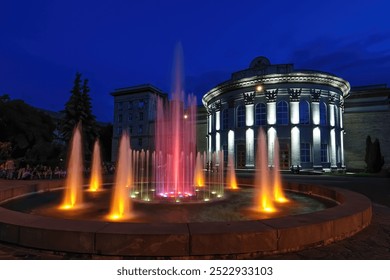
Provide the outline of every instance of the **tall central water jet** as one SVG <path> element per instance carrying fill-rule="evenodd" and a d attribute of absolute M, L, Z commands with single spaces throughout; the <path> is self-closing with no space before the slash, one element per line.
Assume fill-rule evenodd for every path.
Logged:
<path fill-rule="evenodd" d="M 83 169 L 82 140 L 81 133 L 82 126 L 80 121 L 74 129 L 70 147 L 69 152 L 68 160 L 67 175 L 65 185 L 65 191 L 63 203 L 60 207 L 62 209 L 69 209 L 77 207 L 80 207 L 83 201 L 82 193 L 83 173 L 82 175 Z"/>
<path fill-rule="evenodd" d="M 157 106 L 156 137 L 156 151 L 154 173 L 154 177 L 156 181 L 156 188 L 157 194 L 163 197 L 170 197 L 178 199 L 182 197 L 189 197 L 194 195 L 195 190 L 193 182 L 194 177 L 196 144 L 196 97 L 190 94 L 185 101 L 182 83 L 182 51 L 180 46 L 176 49 L 175 66 L 174 83 L 172 95 L 172 99 L 168 104 L 164 104 L 163 100 L 159 100 Z"/>

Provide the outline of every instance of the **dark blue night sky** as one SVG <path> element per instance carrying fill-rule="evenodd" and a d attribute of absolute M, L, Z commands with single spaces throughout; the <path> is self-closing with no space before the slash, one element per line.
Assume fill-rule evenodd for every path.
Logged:
<path fill-rule="evenodd" d="M 198 95 L 198 103 L 206 91 L 229 78 L 232 72 L 247 68 L 254 57 L 262 55 L 268 57 L 272 63 L 294 63 L 296 69 L 311 69 L 331 72 L 349 81 L 352 86 L 383 83 L 390 85 L 390 4 L 387 0 L 379 1 L 290 1 L 286 0 L 272 1 L 249 0 L 219 1 L 204 0 L 192 1 L 118 1 L 64 1 L 42 0 L 28 1 L 9 0 L 0 2 L 0 95 L 9 94 L 12 99 L 22 99 L 31 105 L 57 111 L 62 109 L 69 96 L 76 70 L 81 72 L 90 82 L 94 113 L 100 121 L 112 121 L 113 98 L 108 94 L 117 88 L 146 83 L 151 83 L 168 93 L 171 88 L 174 50 L 177 43 L 181 42 L 184 55 L 185 89 Z"/>

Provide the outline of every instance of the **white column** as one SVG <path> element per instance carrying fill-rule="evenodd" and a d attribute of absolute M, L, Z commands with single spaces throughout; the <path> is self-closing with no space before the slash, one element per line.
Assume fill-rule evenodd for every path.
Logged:
<path fill-rule="evenodd" d="M 254 132 L 252 128 L 247 128 L 246 133 L 246 167 L 254 167 Z"/>
<path fill-rule="evenodd" d="M 311 104 L 312 120 L 313 125 L 319 125 L 320 123 L 320 115 L 319 102 L 314 102 L 314 100 Z"/>
<path fill-rule="evenodd" d="M 337 168 L 337 154 L 336 139 L 336 135 L 335 128 L 332 128 L 330 131 L 330 157 L 331 168 Z"/>
<path fill-rule="evenodd" d="M 215 151 L 218 152 L 220 151 L 220 133 L 218 132 L 216 132 L 215 141 Z"/>
<path fill-rule="evenodd" d="M 213 150 L 212 149 L 212 136 L 210 135 L 209 134 L 208 141 L 209 139 L 208 144 L 208 158 L 210 162 L 211 159 Z"/>
<path fill-rule="evenodd" d="M 234 136 L 235 138 L 234 132 L 233 130 L 229 130 L 228 135 L 228 156 L 232 156 L 230 157 L 234 158 L 234 140 L 235 142 Z"/>
<path fill-rule="evenodd" d="M 268 125 L 275 125 L 276 123 L 276 102 L 268 102 L 267 105 L 267 121 Z"/>
<path fill-rule="evenodd" d="M 291 130 L 291 165 L 296 166 L 300 166 L 300 132 L 299 128 L 295 126 Z"/>
<path fill-rule="evenodd" d="M 246 120 L 245 122 L 247 127 L 246 132 L 246 167 L 254 167 L 254 131 L 252 127 L 253 127 L 254 123 L 254 104 L 246 104 L 245 107 L 246 113 L 245 111 L 246 116 Z"/>
<path fill-rule="evenodd" d="M 321 156 L 321 131 L 319 127 L 317 126 L 313 128 L 313 148 L 312 146 L 313 153 L 312 151 L 313 157 L 313 168 L 316 169 L 322 169 Z"/>
<path fill-rule="evenodd" d="M 220 150 L 220 133 L 218 132 L 216 132 L 215 137 L 215 151 L 218 153 Z M 215 163 L 219 164 L 219 158 L 217 155 L 216 160 L 217 162 Z"/>
<path fill-rule="evenodd" d="M 269 166 L 273 166 L 274 164 L 274 145 L 276 136 L 276 132 L 275 128 L 272 127 L 268 129 L 267 133 L 267 137 L 268 155 L 268 164 Z"/>
<path fill-rule="evenodd" d="M 334 109 L 335 105 L 333 104 L 329 104 L 329 123 L 331 127 L 334 127 L 335 125 L 335 111 Z"/>
<path fill-rule="evenodd" d="M 344 151 L 344 130 L 341 130 L 340 133 L 340 138 L 341 154 L 341 167 L 344 168 L 345 166 Z"/>
<path fill-rule="evenodd" d="M 339 111 L 339 124 L 340 128 L 343 128 L 343 110 L 340 106 Z"/>
<path fill-rule="evenodd" d="M 208 132 L 211 133 L 212 131 L 212 114 L 209 114 L 208 117 Z"/>
<path fill-rule="evenodd" d="M 220 129 L 220 111 L 216 111 L 215 116 L 215 128 L 218 132 Z"/>
<path fill-rule="evenodd" d="M 300 117 L 299 114 L 299 102 L 295 101 L 291 101 L 290 104 L 290 120 L 291 124 L 299 124 Z"/>
<path fill-rule="evenodd" d="M 254 125 L 254 104 L 247 104 L 245 105 L 246 111 L 246 126 L 248 126 L 249 127 Z"/>

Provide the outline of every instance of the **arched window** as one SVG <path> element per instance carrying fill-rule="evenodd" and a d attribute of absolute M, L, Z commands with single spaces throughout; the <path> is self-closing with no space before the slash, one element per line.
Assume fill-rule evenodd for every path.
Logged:
<path fill-rule="evenodd" d="M 277 124 L 282 125 L 288 125 L 289 121 L 289 116 L 288 103 L 285 101 L 281 101 L 277 103 L 277 109 L 276 107 L 277 115 Z"/>
<path fill-rule="evenodd" d="M 267 117 L 266 106 L 264 103 L 258 103 L 255 108 L 255 125 L 259 126 L 263 126 L 266 125 L 267 121 Z"/>
<path fill-rule="evenodd" d="M 222 130 L 226 130 L 228 129 L 229 119 L 229 113 L 228 109 L 224 109 L 222 112 Z"/>
<path fill-rule="evenodd" d="M 300 124 L 309 124 L 310 122 L 310 113 L 309 104 L 307 101 L 303 100 L 302 99 L 299 103 L 299 114 Z"/>
<path fill-rule="evenodd" d="M 239 107 L 238 105 L 237 111 L 236 126 L 239 127 L 244 127 L 245 125 L 245 107 L 241 105 Z"/>
<path fill-rule="evenodd" d="M 325 102 L 321 102 L 320 105 L 320 125 L 324 126 L 327 125 L 327 110 Z"/>

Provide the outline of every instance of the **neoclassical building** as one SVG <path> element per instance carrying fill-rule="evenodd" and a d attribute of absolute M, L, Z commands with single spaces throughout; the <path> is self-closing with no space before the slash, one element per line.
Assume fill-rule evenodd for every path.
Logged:
<path fill-rule="evenodd" d="M 220 84 L 206 93 L 203 97 L 202 101 L 208 112 L 207 127 L 207 147 L 209 154 L 215 151 L 223 150 L 226 158 L 230 155 L 235 159 L 236 168 L 253 169 L 255 165 L 256 145 L 258 131 L 262 126 L 267 136 L 269 165 L 273 164 L 273 149 L 276 136 L 279 140 L 280 152 L 280 169 L 288 169 L 298 166 L 302 169 L 321 170 L 341 169 L 345 168 L 344 157 L 344 133 L 343 119 L 344 101 L 350 90 L 350 84 L 343 79 L 332 74 L 319 71 L 305 70 L 295 70 L 293 64 L 273 64 L 265 57 L 257 57 L 250 64 L 248 69 L 233 73 L 229 80 Z"/>

